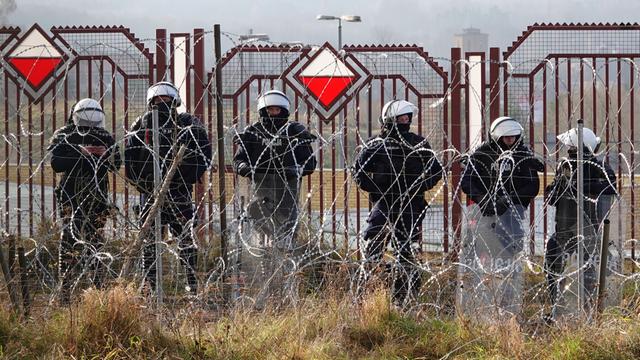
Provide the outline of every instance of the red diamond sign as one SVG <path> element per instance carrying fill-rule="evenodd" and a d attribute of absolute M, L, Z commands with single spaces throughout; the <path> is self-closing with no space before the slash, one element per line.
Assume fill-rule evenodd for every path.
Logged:
<path fill-rule="evenodd" d="M 355 93 L 371 80 L 371 75 L 359 60 L 357 54 L 350 49 L 344 49 L 344 56 L 339 56 L 337 52 L 328 42 L 317 48 L 308 48 L 304 49 L 298 60 L 291 63 L 290 67 L 284 72 L 287 83 L 294 91 L 306 101 L 309 107 L 325 122 L 333 121 L 338 114 L 352 100 Z"/>
<path fill-rule="evenodd" d="M 341 95 L 345 92 L 348 87 L 357 77 L 332 51 L 327 48 L 323 48 L 306 66 L 298 76 L 301 83 L 305 85 L 310 93 L 326 108 L 327 108 Z"/>
<path fill-rule="evenodd" d="M 6 57 L 8 61 L 21 76 L 25 78 L 30 85 L 35 89 L 39 88 L 49 76 L 53 73 L 56 68 L 63 60 L 63 55 L 49 39 L 38 26 L 33 26 Z"/>

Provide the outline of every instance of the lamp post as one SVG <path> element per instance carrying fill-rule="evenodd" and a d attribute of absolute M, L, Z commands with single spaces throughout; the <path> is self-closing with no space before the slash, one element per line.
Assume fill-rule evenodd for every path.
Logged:
<path fill-rule="evenodd" d="M 325 15 L 317 15 L 316 20 L 338 20 L 338 49 L 340 50 L 342 47 L 342 21 L 351 22 L 361 22 L 361 17 L 357 15 L 343 15 L 339 16 Z"/>
<path fill-rule="evenodd" d="M 317 15 L 316 20 L 338 20 L 338 52 L 342 51 L 342 21 L 351 22 L 361 22 L 361 17 L 357 15 L 343 15 L 339 16 L 325 15 Z M 341 126 L 344 126 L 345 122 L 344 115 L 342 111 L 340 111 L 338 116 Z M 341 145 L 342 149 L 346 150 L 344 142 L 344 137 L 339 137 L 339 142 Z M 345 163 L 341 164 L 346 167 Z"/>

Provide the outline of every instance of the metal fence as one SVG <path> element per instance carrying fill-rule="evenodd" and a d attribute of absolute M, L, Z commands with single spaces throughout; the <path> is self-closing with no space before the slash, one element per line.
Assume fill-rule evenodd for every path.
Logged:
<path fill-rule="evenodd" d="M 18 28 L 0 28 L 0 82 L 3 146 L 1 153 L 2 225 L 5 235 L 14 235 L 28 250 L 32 274 L 48 289 L 55 288 L 52 272 L 57 217 L 53 190 L 58 178 L 50 169 L 46 148 L 51 133 L 67 121 L 72 103 L 84 97 L 98 98 L 107 116 L 107 127 L 120 143 L 133 120 L 145 111 L 145 89 L 163 78 L 176 84 L 184 101 L 183 109 L 203 119 L 212 140 L 223 138 L 225 164 L 216 164 L 194 191 L 201 225 L 196 230 L 202 259 L 198 265 L 203 283 L 215 283 L 220 265 L 220 209 L 226 209 L 229 238 L 235 236 L 247 195 L 246 184 L 231 173 L 232 137 L 257 119 L 256 98 L 263 90 L 280 89 L 292 99 L 292 116 L 320 138 L 315 150 L 320 164 L 315 174 L 305 179 L 304 216 L 309 228 L 308 241 L 344 254 L 357 253 L 370 204 L 365 194 L 357 189 L 348 172 L 358 146 L 379 132 L 378 118 L 383 104 L 392 99 L 407 99 L 419 108 L 413 130 L 427 138 L 447 171 L 443 181 L 426 195 L 431 207 L 422 225 L 420 251 L 443 254 L 438 259 L 450 258 L 459 244 L 466 201 L 459 187 L 461 168 L 459 157 L 485 138 L 489 122 L 500 115 L 511 115 L 523 123 L 529 143 L 548 165 L 541 175 L 543 187 L 548 184 L 561 153 L 554 137 L 583 119 L 603 140 L 602 152 L 616 171 L 621 197 L 615 204 L 613 236 L 635 261 L 635 124 L 639 101 L 635 94 L 640 52 L 639 25 L 533 25 L 500 55 L 500 49 L 493 48 L 487 53 L 464 53 L 452 48 L 450 64 L 439 64 L 422 48 L 414 45 L 382 46 L 348 45 L 336 50 L 332 45 L 249 43 L 232 34 L 222 34 L 235 45 L 218 61 L 210 52 L 214 32 L 194 28 L 193 33 L 171 33 L 159 28 L 154 39 L 140 40 L 124 27 L 56 27 L 46 31 L 36 24 L 24 32 Z M 109 222 L 112 276 L 139 279 L 140 274 L 123 274 L 119 267 L 138 256 L 120 248 L 137 228 L 133 206 L 139 203 L 136 191 L 124 182 L 122 172 L 111 177 L 112 200 L 120 210 Z M 539 256 L 552 229 L 552 215 L 541 196 L 529 210 L 528 220 L 532 230 L 529 254 Z M 228 184 L 225 201 L 218 201 L 220 180 Z M 216 116 L 217 95 L 222 98 L 223 118 Z M 216 72 L 222 77 L 222 91 L 216 91 Z M 215 131 L 217 122 L 223 122 L 224 134 Z M 219 166 L 225 169 L 224 180 L 215 172 Z M 312 68 L 316 83 L 308 82 Z M 166 265 L 177 269 L 180 265 L 175 261 Z"/>

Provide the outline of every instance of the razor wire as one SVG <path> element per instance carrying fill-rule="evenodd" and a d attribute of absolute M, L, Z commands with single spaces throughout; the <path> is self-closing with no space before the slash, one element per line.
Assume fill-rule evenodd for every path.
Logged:
<path fill-rule="evenodd" d="M 640 80 L 636 58 L 589 59 L 535 58 L 499 63 L 511 75 L 524 66 L 542 64 L 544 70 L 533 76 L 533 95 L 517 77 L 505 76 L 503 86 L 510 96 L 501 103 L 524 126 L 523 143 L 532 146 L 533 158 L 543 161 L 545 170 L 538 173 L 541 188 L 531 207 L 514 213 L 510 225 L 500 219 L 484 220 L 476 204 L 470 205 L 450 170 L 454 164 L 467 160 L 473 151 L 463 136 L 462 149 L 453 148 L 449 117 L 453 85 L 429 74 L 434 61 L 406 49 L 376 49 L 355 54 L 347 50 L 338 51 L 336 59 L 355 58 L 371 72 L 394 76 L 403 70 L 412 78 L 380 79 L 363 85 L 333 119 L 323 119 L 313 110 L 322 105 L 316 97 L 295 94 L 286 73 L 295 62 L 310 59 L 323 45 L 266 43 L 262 46 L 241 42 L 238 35 L 223 33 L 237 53 L 218 64 L 207 55 L 207 63 L 223 67 L 225 134 L 214 133 L 215 72 L 207 74 L 204 96 L 188 105 L 204 102 L 203 127 L 208 130 L 216 159 L 215 137 L 225 137 L 225 165 L 212 162 L 193 198 L 193 216 L 186 220 L 170 210 L 165 214 L 184 227 L 179 235 L 165 229 L 160 244 L 164 278 L 165 305 L 170 308 L 189 303 L 209 308 L 232 304 L 260 308 L 298 305 L 304 295 L 338 287 L 356 303 L 363 293 L 376 286 L 390 288 L 401 271 L 423 282 L 417 293 L 397 306 L 409 311 L 444 316 L 460 311 L 462 297 L 472 300 L 471 315 L 495 319 L 495 315 L 521 316 L 529 322 L 545 319 L 551 311 L 544 264 L 545 244 L 554 231 L 555 210 L 544 193 L 566 153 L 554 137 L 574 126 L 578 118 L 605 120 L 589 124 L 604 141 L 594 160 L 583 161 L 605 171 L 602 159 L 615 169 L 617 193 L 612 199 L 585 198 L 586 203 L 611 202 L 594 223 L 600 240 L 605 216 L 611 219 L 615 232 L 608 249 L 614 260 L 609 267 L 611 305 L 623 307 L 622 288 L 636 289 L 634 228 L 627 219 L 635 215 L 635 140 L 631 118 L 639 114 L 633 85 Z M 10 254 L 15 244 L 26 249 L 27 269 L 34 306 L 56 307 L 61 288 L 58 250 L 63 223 L 53 193 L 61 174 L 51 173 L 47 139 L 68 120 L 73 98 L 94 97 L 104 104 L 108 130 L 116 138 L 112 149 L 122 152 L 133 123 L 146 110 L 145 90 L 153 81 L 126 76 L 118 63 L 92 57 L 111 51 L 130 71 L 149 74 L 149 59 L 132 49 L 130 39 L 101 39 L 96 36 L 70 42 L 90 59 L 65 64 L 60 78 L 37 103 L 24 96 L 24 80 L 13 81 L 3 71 L 5 120 L 3 129 L 4 155 L 0 174 L 4 174 L 2 229 Z M 109 205 L 112 212 L 105 216 L 101 244 L 94 243 L 73 231 L 80 266 L 71 283 L 72 297 L 88 286 L 134 281 L 146 292 L 143 248 L 138 238 L 141 201 L 135 186 L 121 170 L 113 172 L 96 171 L 80 186 L 92 190 Z M 232 186 L 224 203 L 217 202 L 216 167 L 230 165 L 237 146 L 232 143 L 249 124 L 261 121 L 253 107 L 259 93 L 272 89 L 284 90 L 292 100 L 291 117 L 304 125 L 317 139 L 313 149 L 319 165 L 310 177 L 288 177 L 278 168 L 269 176 L 254 172 L 245 180 L 227 171 L 224 181 Z M 393 247 L 402 247 L 392 230 L 406 225 L 393 216 L 383 224 L 381 244 L 384 250 L 374 257 L 366 256 L 368 243 L 363 237 L 370 209 L 375 206 L 353 180 L 359 175 L 352 167 L 359 154 L 370 146 L 367 140 L 379 138 L 384 155 L 394 146 L 404 149 L 406 157 L 426 151 L 443 169 L 442 178 L 424 197 L 429 206 L 413 214 L 402 199 L 414 196 L 420 177 L 402 186 L 407 191 L 395 199 L 401 210 L 420 220 L 406 228 L 409 259 Z M 411 130 L 425 137 L 431 146 L 382 140 L 378 120 L 382 105 L 393 98 L 421 102 Z M 500 258 L 466 247 L 468 240 L 479 243 L 495 240 L 496 235 L 477 228 L 484 221 L 510 234 L 517 249 L 505 265 L 495 262 Z M 188 233 L 198 254 L 196 269 L 198 293 L 189 293 L 180 237 Z M 571 257 L 558 279 L 570 302 L 581 270 Z M 219 211 L 224 207 L 228 214 L 228 263 L 220 253 Z M 281 202 L 258 205 L 252 215 L 249 206 L 260 202 L 257 188 L 275 193 Z M 400 181 L 407 175 L 407 164 L 400 162 L 388 174 L 370 172 Z M 515 159 L 512 152 L 504 150 L 495 161 L 517 167 L 528 159 Z M 148 149 L 167 169 L 178 149 L 175 143 L 161 156 Z M 500 173 L 492 192 L 514 186 Z M 480 92 L 471 88 L 466 96 L 481 98 L 493 89 L 483 86 Z M 452 208 L 457 205 L 461 210 L 460 224 L 453 223 Z M 596 250 L 584 266 L 596 266 L 600 258 Z M 466 275 L 475 279 L 464 292 L 459 288 Z M 443 234 L 450 235 L 449 253 L 443 251 Z M 177 88 L 187 87 L 195 79 L 190 74 Z M 540 97 L 546 97 L 545 109 L 535 107 Z M 96 185 L 108 177 L 108 192 Z M 91 77 L 99 77 L 85 86 L 75 85 Z M 490 120 L 486 109 L 482 119 L 487 130 Z M 492 63 L 465 63 L 467 69 Z M 596 113 L 585 111 L 588 100 Z M 89 218 L 82 221 L 93 225 L 99 219 Z M 394 186 L 379 189 L 382 196 Z M 424 92 L 441 96 L 420 97 Z M 505 287 L 513 293 L 504 298 Z M 466 124 L 455 124 L 467 132 Z M 11 256 L 10 268 L 17 268 Z"/>

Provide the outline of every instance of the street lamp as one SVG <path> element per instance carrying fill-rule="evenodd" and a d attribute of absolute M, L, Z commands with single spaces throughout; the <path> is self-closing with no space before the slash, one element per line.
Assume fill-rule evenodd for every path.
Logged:
<path fill-rule="evenodd" d="M 351 22 L 361 22 L 361 17 L 356 15 L 343 15 L 339 16 L 325 15 L 318 15 L 315 20 L 338 20 L 338 49 L 340 50 L 342 47 L 342 21 Z"/>

